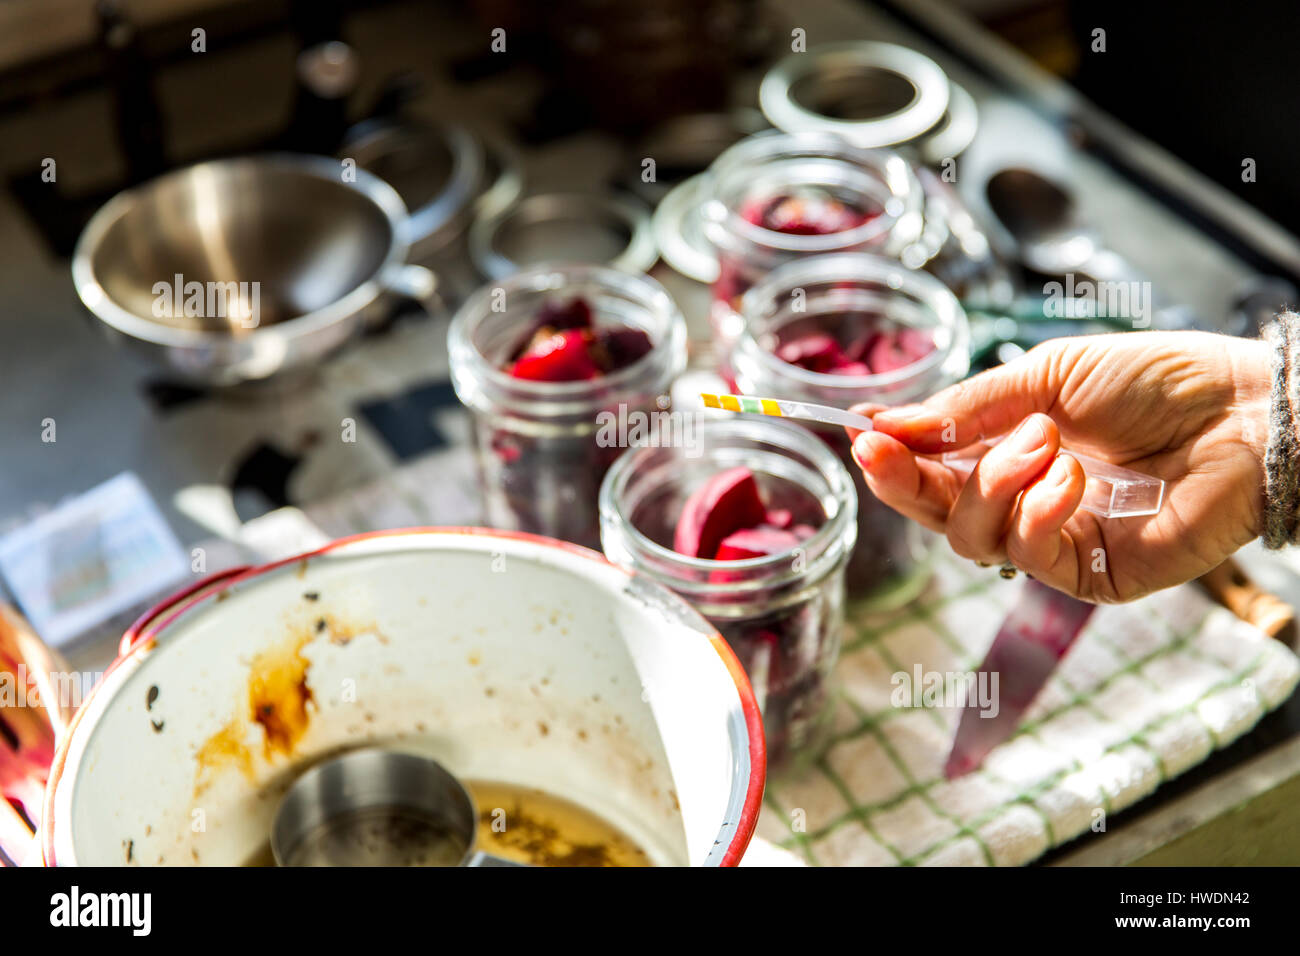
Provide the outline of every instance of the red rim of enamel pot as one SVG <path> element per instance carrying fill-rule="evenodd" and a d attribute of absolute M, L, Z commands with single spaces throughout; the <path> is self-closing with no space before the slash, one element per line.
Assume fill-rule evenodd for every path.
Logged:
<path fill-rule="evenodd" d="M 78 726 L 108 677 L 145 648 L 153 647 L 161 633 L 182 616 L 225 593 L 228 588 L 287 566 L 317 558 L 356 543 L 378 539 L 438 535 L 478 537 L 525 542 L 570 553 L 633 577 L 631 573 L 592 550 L 571 543 L 526 533 L 484 528 L 452 526 L 381 530 L 344 537 L 316 549 L 259 566 L 224 570 L 186 587 L 147 611 L 123 635 L 120 652 L 82 702 L 59 743 L 48 778 L 40 828 L 42 862 L 47 866 L 56 866 L 54 803 Z M 658 588 L 656 600 L 708 639 L 734 683 L 743 714 L 747 747 L 745 755 L 748 763 L 743 802 L 737 822 L 717 865 L 737 866 L 755 831 L 766 782 L 766 754 L 761 715 L 743 667 L 723 637 L 681 598 L 643 578 L 642 583 Z M 720 837 L 732 826 L 727 820 Z"/>

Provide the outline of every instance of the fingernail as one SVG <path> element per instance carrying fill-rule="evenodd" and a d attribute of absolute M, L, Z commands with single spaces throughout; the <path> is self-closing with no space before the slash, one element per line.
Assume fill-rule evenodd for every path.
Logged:
<path fill-rule="evenodd" d="M 870 469 L 871 456 L 872 458 L 870 439 L 866 436 L 870 433 L 864 433 L 854 442 L 852 450 L 853 455 L 859 466 L 866 470 Z"/>
<path fill-rule="evenodd" d="M 880 414 L 897 423 L 906 423 L 932 416 L 933 412 L 925 406 L 920 404 L 910 404 L 884 410 Z"/>
<path fill-rule="evenodd" d="M 1021 423 L 1013 433 L 1004 443 L 1009 452 L 1022 455 L 1034 452 L 1046 444 L 1047 436 L 1042 424 L 1037 418 L 1030 418 Z"/>
<path fill-rule="evenodd" d="M 1071 472 L 1069 456 L 1061 453 L 1054 460 L 1045 479 L 1052 487 L 1062 487 L 1068 484 L 1071 477 Z"/>

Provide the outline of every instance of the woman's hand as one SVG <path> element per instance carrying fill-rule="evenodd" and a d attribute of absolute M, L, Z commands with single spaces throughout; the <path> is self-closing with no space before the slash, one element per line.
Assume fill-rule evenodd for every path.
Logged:
<path fill-rule="evenodd" d="M 958 555 L 988 564 L 1012 563 L 1046 584 L 1093 602 L 1124 602 L 1193 578 L 1213 568 L 1261 532 L 1270 387 L 1269 348 L 1263 343 L 1204 333 L 1147 332 L 1059 339 L 1039 346 L 1013 362 L 968 379 L 917 405 L 885 409 L 872 405 L 855 409 L 873 415 L 875 432 L 850 432 L 856 457 L 874 494 L 890 507 L 945 535 Z M 1154 516 L 1104 519 L 1078 509 L 1086 480 L 1077 460 L 1059 452 L 1062 446 L 1165 479 L 1167 486 L 1163 509 Z M 985 454 L 967 480 L 932 456 L 1009 432 L 1013 433 Z"/>

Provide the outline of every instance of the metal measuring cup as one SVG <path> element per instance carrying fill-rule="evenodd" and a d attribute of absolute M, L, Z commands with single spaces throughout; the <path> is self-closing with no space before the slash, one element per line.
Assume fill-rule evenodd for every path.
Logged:
<path fill-rule="evenodd" d="M 295 781 L 278 807 L 272 824 L 271 849 L 278 866 L 526 866 L 475 850 L 478 811 L 465 787 L 438 762 L 422 756 L 377 748 L 355 750 L 314 766 Z"/>

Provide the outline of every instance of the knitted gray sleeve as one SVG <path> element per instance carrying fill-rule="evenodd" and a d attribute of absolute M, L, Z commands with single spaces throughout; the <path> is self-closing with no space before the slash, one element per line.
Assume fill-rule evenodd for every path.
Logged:
<path fill-rule="evenodd" d="M 1277 549 L 1297 542 L 1300 518 L 1300 440 L 1297 436 L 1297 411 L 1300 407 L 1300 315 L 1287 311 L 1279 315 L 1264 329 L 1264 337 L 1272 349 L 1271 367 L 1272 381 L 1269 433 L 1265 457 L 1265 507 L 1263 540 L 1267 548 Z"/>

